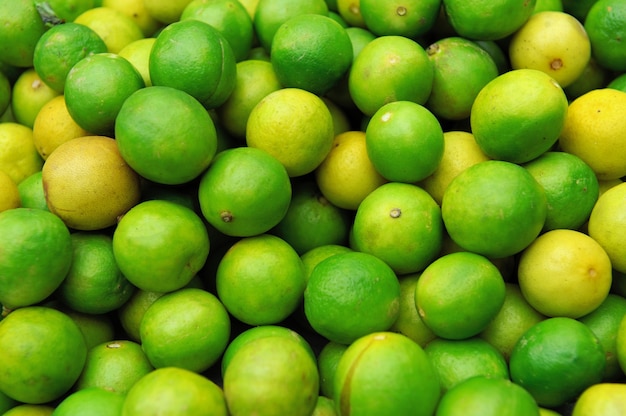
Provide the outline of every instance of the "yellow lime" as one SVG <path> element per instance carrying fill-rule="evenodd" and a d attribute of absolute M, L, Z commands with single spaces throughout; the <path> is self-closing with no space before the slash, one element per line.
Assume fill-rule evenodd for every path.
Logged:
<path fill-rule="evenodd" d="M 156 19 L 148 12 L 144 0 L 101 0 L 101 4 L 102 6 L 117 10 L 128 16 L 137 24 L 143 35 L 147 37 L 152 36 L 164 25 Z"/>
<path fill-rule="evenodd" d="M 1 0 L 0 5 L 0 60 L 10 65 L 18 67 L 27 68 L 32 67 L 34 51 L 39 38 L 44 34 L 47 29 L 36 7 L 35 3 L 31 0 Z"/>
<path fill-rule="evenodd" d="M 128 60 L 142 76 L 145 86 L 152 86 L 149 70 L 149 61 L 151 50 L 157 38 L 144 38 L 132 42 L 127 45 L 118 52 L 118 55 Z"/>
<path fill-rule="evenodd" d="M 406 183 L 390 182 L 379 187 L 370 193 L 361 203 L 357 209 L 352 227 L 351 246 L 355 250 L 371 254 L 386 262 L 398 275 L 418 272 L 427 267 L 438 255 L 442 247 L 443 233 L 443 223 L 439 206 L 426 191 L 415 185 Z"/>
<path fill-rule="evenodd" d="M 591 44 L 592 54 L 600 65 L 612 71 L 622 71 L 626 70 L 626 48 L 624 45 L 623 40 L 626 33 L 626 29 L 622 23 L 626 14 L 626 2 L 622 0 L 599 0 L 591 5 L 584 19 L 584 27 L 589 37 Z"/>
<path fill-rule="evenodd" d="M 55 409 L 55 408 L 49 405 L 45 404 L 18 404 L 2 415 L 5 416 L 51 416 Z"/>
<path fill-rule="evenodd" d="M 151 17 L 166 25 L 179 21 L 182 14 L 185 8 L 192 0 L 143 0 L 145 10 L 146 10 Z"/>
<path fill-rule="evenodd" d="M 337 0 L 337 11 L 339 15 L 343 18 L 350 27 L 356 27 L 365 28 L 366 26 L 365 22 L 362 15 L 360 6 L 361 0 Z"/>
<path fill-rule="evenodd" d="M 107 46 L 99 35 L 93 30 L 87 26 L 70 22 L 68 23 L 54 26 L 43 34 L 37 43 L 34 53 L 34 67 L 41 80 L 54 90 L 60 93 L 64 92 L 65 80 L 70 70 L 78 61 L 92 54 L 107 52 Z"/>
<path fill-rule="evenodd" d="M 351 130 L 335 136 L 332 147 L 325 159 L 315 171 L 315 178 L 319 188 L 325 198 L 337 207 L 350 210 L 356 210 L 364 198 L 375 189 L 388 181 L 377 171 L 367 153 L 366 140 L 366 133 L 362 131 L 355 131 Z"/>
<path fill-rule="evenodd" d="M 144 37 L 142 30 L 136 21 L 129 15 L 115 8 L 99 6 L 86 10 L 74 19 L 74 23 L 78 23 L 88 27 L 98 34 L 105 44 L 108 52 L 117 54 L 125 45 Z"/>
<path fill-rule="evenodd" d="M 390 331 L 400 333 L 408 337 L 422 347 L 426 346 L 429 342 L 437 337 L 434 333 L 424 322 L 420 316 L 415 301 L 415 288 L 421 273 L 415 273 L 406 275 L 399 276 L 400 288 L 400 305 L 398 317 L 394 323 L 390 328 Z"/>
<path fill-rule="evenodd" d="M 20 192 L 18 186 L 8 174 L 0 170 L 0 212 L 15 208 L 21 207 L 22 205 Z"/>
<path fill-rule="evenodd" d="M 113 235 L 113 250 L 116 261 L 122 273 L 132 284 L 145 291 L 164 292 L 174 291 L 187 285 L 195 275 L 204 265 L 208 256 L 210 244 L 206 228 L 198 214 L 183 205 L 163 200 L 152 200 L 139 203 L 130 209 L 119 221 Z"/>
<path fill-rule="evenodd" d="M 208 108 L 215 108 L 224 103 L 234 88 L 236 77 L 236 62 L 233 50 L 224 36 L 214 27 L 204 22 L 193 19 L 175 22 L 169 25 L 158 34 L 151 51 L 149 62 L 149 73 L 153 85 L 166 86 L 182 90 L 195 98 Z M 211 61 L 211 65 L 206 64 Z"/>
<path fill-rule="evenodd" d="M 373 0 L 360 0 L 360 12 L 366 26 L 370 31 L 378 36 L 391 35 L 397 35 L 404 36 L 408 38 L 417 38 L 429 32 L 434 25 L 440 10 L 441 0 L 418 1 L 420 0 L 404 1 L 397 0 L 384 2 Z"/>
<path fill-rule="evenodd" d="M 588 221 L 588 234 L 592 238 L 599 244 L 608 255 L 613 269 L 622 273 L 626 273 L 626 259 L 624 255 L 626 251 L 626 247 L 624 247 L 624 230 L 626 230 L 626 216 L 621 208 L 626 198 L 626 184 L 620 184 L 611 188 L 602 194 L 594 206 Z"/>
<path fill-rule="evenodd" d="M 572 410 L 572 416 L 589 416 L 593 415 L 602 416 L 618 416 L 626 412 L 626 385 L 622 383 L 609 383 L 605 382 L 592 385 L 585 389 L 580 396 L 576 398 L 574 406 Z"/>
<path fill-rule="evenodd" d="M 367 116 L 371 116 L 383 105 L 393 101 L 411 101 L 422 105 L 427 101 L 432 89 L 434 74 L 434 69 L 423 47 L 415 41 L 402 36 L 387 35 L 378 37 L 365 45 L 350 67 L 348 83 L 349 91 L 355 105 Z"/>
<path fill-rule="evenodd" d="M 290 177 L 302 176 L 315 170 L 330 152 L 334 136 L 334 128 L 332 116 L 329 109 L 320 97 L 308 91 L 298 88 L 283 88 L 269 94 L 259 101 L 250 113 L 247 123 L 246 132 L 246 142 L 249 147 L 263 150 L 278 160 L 285 168 Z"/>
<path fill-rule="evenodd" d="M 626 163 L 623 156 L 626 155 L 626 147 L 623 142 L 618 139 L 626 130 L 626 121 L 621 115 L 626 105 L 626 92 L 608 88 L 604 88 L 591 91 L 577 98 L 570 103 L 567 113 L 567 118 L 559 139 L 560 148 L 564 151 L 578 156 L 592 168 L 599 180 L 607 180 L 620 178 L 626 174 Z"/>
<path fill-rule="evenodd" d="M 58 216 L 71 228 L 82 230 L 98 230 L 115 225 L 119 218 L 140 200 L 140 177 L 125 162 L 114 139 L 103 136 L 84 136 L 67 141 L 56 148 L 47 159 L 42 169 L 42 179 L 46 200 L 50 211 Z"/>
<path fill-rule="evenodd" d="M 552 317 L 544 320 L 534 325 L 524 333 L 515 346 L 511 354 L 509 365 L 511 380 L 530 392 L 540 406 L 554 408 L 574 399 L 588 387 L 601 381 L 606 363 L 603 347 L 593 332 L 584 324 L 574 319 L 565 317 Z"/>
<path fill-rule="evenodd" d="M 122 157 L 136 172 L 146 179 L 163 184 L 173 185 L 186 183 L 200 176 L 210 164 L 217 150 L 217 133 L 211 117 L 200 103 L 189 94 L 174 88 L 162 86 L 153 86 L 138 90 L 125 100 L 115 121 L 115 135 Z"/>
<path fill-rule="evenodd" d="M 261 325 L 278 324 L 292 314 L 301 302 L 306 285 L 302 261 L 297 252 L 284 240 L 271 234 L 262 234 L 256 236 L 243 238 L 231 246 L 219 262 L 216 274 L 217 295 L 232 316 L 249 325 Z"/>
<path fill-rule="evenodd" d="M 360 252 L 350 252 L 332 256 L 323 260 L 313 269 L 304 293 L 304 310 L 308 321 L 315 331 L 329 340 L 342 343 L 350 343 L 362 336 L 378 331 L 388 330 L 397 318 L 399 310 L 400 289 L 398 280 L 394 272 L 385 262 L 371 254 Z"/>
<path fill-rule="evenodd" d="M 415 302 L 420 316 L 426 324 L 437 336 L 448 339 L 463 339 L 475 336 L 485 329 L 501 308 L 505 299 L 505 284 L 501 274 L 497 267 L 485 257 L 478 254 L 467 252 L 457 252 L 442 256 L 426 267 L 416 285 L 415 292 Z"/>
<path fill-rule="evenodd" d="M 17 122 L 32 129 L 37 115 L 43 106 L 53 98 L 61 94 L 44 83 L 34 68 L 29 68 L 20 74 L 20 75 L 13 85 L 11 93 L 11 107 L 13 116 Z"/>
<path fill-rule="evenodd" d="M 472 132 L 479 146 L 490 158 L 519 163 L 527 162 L 547 151 L 556 143 L 565 124 L 568 110 L 568 100 L 563 90 L 555 80 L 545 73 L 534 69 L 517 69 L 502 74 L 490 81 L 478 94 L 471 108 L 470 123 Z"/>

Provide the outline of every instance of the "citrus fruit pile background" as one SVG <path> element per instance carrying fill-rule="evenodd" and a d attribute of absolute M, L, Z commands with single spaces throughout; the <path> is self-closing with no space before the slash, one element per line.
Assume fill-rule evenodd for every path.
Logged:
<path fill-rule="evenodd" d="M 626 163 L 626 0 L 0 0 L 0 415 L 319 415 L 543 415 L 606 416 L 626 413 Z"/>

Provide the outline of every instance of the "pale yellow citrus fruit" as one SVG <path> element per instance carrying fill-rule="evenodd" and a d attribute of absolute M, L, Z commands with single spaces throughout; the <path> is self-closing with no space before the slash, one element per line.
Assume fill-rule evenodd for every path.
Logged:
<path fill-rule="evenodd" d="M 21 202 L 19 190 L 17 185 L 9 175 L 4 172 L 0 170 L 0 212 L 13 208 L 17 208 L 21 206 Z"/>
<path fill-rule="evenodd" d="M 130 17 L 137 25 L 146 37 L 154 35 L 157 30 L 164 25 L 160 22 L 148 12 L 145 0 L 101 0 L 102 6 L 111 8 L 117 10 Z"/>
<path fill-rule="evenodd" d="M 128 60 L 142 76 L 146 87 L 151 86 L 152 84 L 149 71 L 149 59 L 151 50 L 156 40 L 155 38 L 144 38 L 132 42 L 128 44 L 119 51 L 118 55 Z"/>
<path fill-rule="evenodd" d="M 78 16 L 73 21 L 89 27 L 101 37 L 107 47 L 108 52 L 117 53 L 125 46 L 130 43 L 144 37 L 142 30 L 136 21 L 127 14 L 117 9 L 109 7 L 97 7 L 87 10 Z"/>
<path fill-rule="evenodd" d="M 37 151 L 33 141 L 33 133 L 32 129 L 23 125 L 12 122 L 0 123 L 0 169 L 10 176 L 13 181 L 18 184 L 23 180 L 42 169 L 43 164 L 43 160 Z"/>
<path fill-rule="evenodd" d="M 583 391 L 581 395 L 576 400 L 572 412 L 572 416 L 618 416 L 626 413 L 626 385 L 622 383 L 607 383 L 605 382 L 592 385 Z"/>
<path fill-rule="evenodd" d="M 11 93 L 11 107 L 13 115 L 16 121 L 32 129 L 37 115 L 42 107 L 53 98 L 61 94 L 47 85 L 41 78 L 34 68 L 30 68 L 21 73 L 13 85 Z"/>
<path fill-rule="evenodd" d="M 144 7 L 150 16 L 159 21 L 165 24 L 170 24 L 179 20 L 185 7 L 192 1 L 190 0 L 143 0 Z"/>

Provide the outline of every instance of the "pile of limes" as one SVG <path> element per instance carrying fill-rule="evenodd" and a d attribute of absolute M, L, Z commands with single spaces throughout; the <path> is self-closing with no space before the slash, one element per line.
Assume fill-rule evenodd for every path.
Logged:
<path fill-rule="evenodd" d="M 24 415 L 227 415 L 610 416 L 626 414 L 626 27 L 626 0 L 0 0 L 0 415 Z"/>

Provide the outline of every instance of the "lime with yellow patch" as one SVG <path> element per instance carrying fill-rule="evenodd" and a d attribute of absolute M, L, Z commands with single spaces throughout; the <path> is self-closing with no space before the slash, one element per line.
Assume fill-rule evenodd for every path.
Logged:
<path fill-rule="evenodd" d="M 624 256 L 626 250 L 624 246 L 624 230 L 626 230 L 626 218 L 621 207 L 626 199 L 626 184 L 621 183 L 609 189 L 601 195 L 592 210 L 589 219 L 587 227 L 589 236 L 599 243 L 609 257 L 613 269 L 622 273 L 626 273 L 626 262 Z"/>
<path fill-rule="evenodd" d="M 73 22 L 79 24 L 86 26 L 94 31 L 102 39 L 106 46 L 109 53 L 117 54 L 120 50 L 128 44 L 144 37 L 142 30 L 138 23 L 129 15 L 115 8 L 102 6 L 99 6 L 86 10 L 75 18 Z"/>
<path fill-rule="evenodd" d="M 30 68 L 22 72 L 16 80 L 12 87 L 11 96 L 11 107 L 13 116 L 17 122 L 32 129 L 37 115 L 43 106 L 52 99 L 61 93 L 53 89 L 44 82 L 34 68 Z"/>

